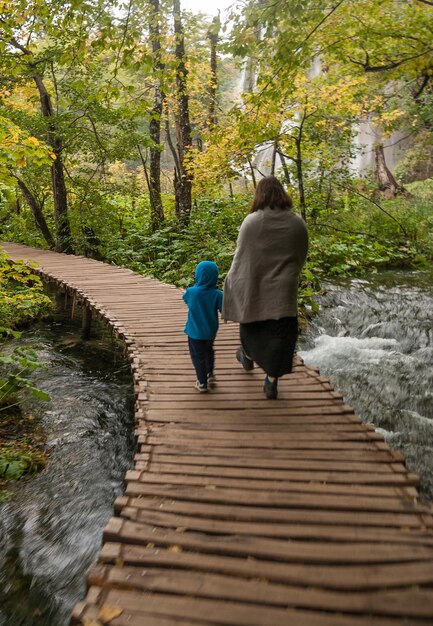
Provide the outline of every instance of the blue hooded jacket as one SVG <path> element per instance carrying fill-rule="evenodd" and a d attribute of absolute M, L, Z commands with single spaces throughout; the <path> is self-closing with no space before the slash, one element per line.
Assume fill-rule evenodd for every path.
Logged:
<path fill-rule="evenodd" d="M 215 338 L 218 328 L 218 311 L 221 312 L 222 304 L 223 292 L 217 288 L 218 274 L 218 267 L 215 262 L 207 261 L 202 261 L 197 266 L 195 270 L 195 282 L 194 286 L 187 289 L 183 295 L 183 299 L 188 306 L 188 318 L 184 331 L 191 339 L 212 340 Z"/>

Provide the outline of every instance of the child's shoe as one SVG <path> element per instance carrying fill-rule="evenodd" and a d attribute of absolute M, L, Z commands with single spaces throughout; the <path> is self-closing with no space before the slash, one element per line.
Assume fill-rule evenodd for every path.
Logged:
<path fill-rule="evenodd" d="M 278 395 L 277 379 L 273 382 L 272 383 L 269 379 L 267 375 L 264 382 L 264 385 L 263 390 L 267 399 L 277 399 Z"/>
<path fill-rule="evenodd" d="M 216 379 L 214 374 L 215 373 L 211 372 L 207 374 L 207 382 L 209 387 L 215 387 L 216 383 Z"/>
<path fill-rule="evenodd" d="M 197 380 L 195 384 L 195 388 L 201 393 L 204 393 L 208 391 L 207 384 L 202 384 Z"/>

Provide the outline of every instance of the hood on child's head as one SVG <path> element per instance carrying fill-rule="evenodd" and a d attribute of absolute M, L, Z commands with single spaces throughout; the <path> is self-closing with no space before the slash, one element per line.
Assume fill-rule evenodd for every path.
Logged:
<path fill-rule="evenodd" d="M 196 285 L 206 287 L 211 287 L 215 288 L 217 286 L 218 276 L 219 271 L 216 263 L 212 261 L 202 261 L 196 266 L 195 273 L 195 281 Z"/>

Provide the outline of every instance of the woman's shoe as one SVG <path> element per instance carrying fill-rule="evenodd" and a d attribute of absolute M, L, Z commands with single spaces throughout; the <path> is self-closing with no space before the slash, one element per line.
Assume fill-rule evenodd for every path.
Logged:
<path fill-rule="evenodd" d="M 254 369 L 254 362 L 251 358 L 246 355 L 244 350 L 242 346 L 239 346 L 236 353 L 236 357 L 243 367 L 245 371 L 250 371 Z"/>
<path fill-rule="evenodd" d="M 194 386 L 200 393 L 206 393 L 208 390 L 207 384 L 201 384 L 198 379 Z"/>
<path fill-rule="evenodd" d="M 277 379 L 273 382 L 270 381 L 268 377 L 266 377 L 264 383 L 263 390 L 265 394 L 267 399 L 277 399 L 278 395 Z"/>

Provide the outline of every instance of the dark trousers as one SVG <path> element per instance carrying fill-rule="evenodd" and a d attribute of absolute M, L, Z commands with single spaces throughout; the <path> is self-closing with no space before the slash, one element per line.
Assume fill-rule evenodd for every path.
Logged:
<path fill-rule="evenodd" d="M 214 342 L 213 340 L 201 340 L 188 337 L 188 343 L 191 359 L 195 369 L 198 381 L 202 384 L 207 385 L 207 375 L 213 373 L 214 365 L 214 350 L 213 346 Z"/>

